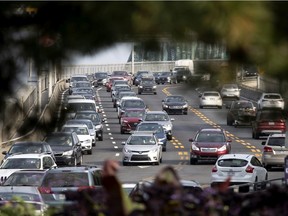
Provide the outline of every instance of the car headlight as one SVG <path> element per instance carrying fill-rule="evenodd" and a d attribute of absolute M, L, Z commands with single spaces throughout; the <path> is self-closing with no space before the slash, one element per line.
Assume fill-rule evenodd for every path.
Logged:
<path fill-rule="evenodd" d="M 183 79 L 186 79 L 187 78 L 184 74 L 183 77 Z"/>
<path fill-rule="evenodd" d="M 198 147 L 194 144 L 191 145 L 192 150 L 197 151 L 201 150 L 198 148 L 200 147 Z"/>
<path fill-rule="evenodd" d="M 143 86 L 139 86 L 139 88 L 143 88 Z"/>
<path fill-rule="evenodd" d="M 217 150 L 219 151 L 225 151 L 227 149 L 226 145 L 224 145 Z"/>
<path fill-rule="evenodd" d="M 154 148 L 149 151 L 153 153 L 157 152 L 158 149 L 156 148 Z"/>
<path fill-rule="evenodd" d="M 153 86 L 153 90 L 154 89 L 158 86 Z"/>
<path fill-rule="evenodd" d="M 164 104 L 163 105 L 164 108 L 168 108 L 168 105 Z"/>
<path fill-rule="evenodd" d="M 63 152 L 63 157 L 64 155 L 67 156 L 72 155 L 73 154 L 73 150 L 71 150 Z"/>
<path fill-rule="evenodd" d="M 188 106 L 188 104 L 184 104 L 183 107 L 183 108 L 187 108 Z"/>
<path fill-rule="evenodd" d="M 130 150 L 126 148 L 123 149 L 124 153 L 131 153 L 131 150 Z"/>
<path fill-rule="evenodd" d="M 103 126 L 100 124 L 101 125 L 97 125 L 95 126 L 96 130 L 100 130 Z"/>
<path fill-rule="evenodd" d="M 95 131 L 91 131 L 91 135 L 94 136 L 95 135 Z"/>
<path fill-rule="evenodd" d="M 171 124 L 167 124 L 163 126 L 168 130 L 171 130 L 172 126 Z"/>
<path fill-rule="evenodd" d="M 167 81 L 170 82 L 171 78 L 169 77 L 167 77 Z"/>

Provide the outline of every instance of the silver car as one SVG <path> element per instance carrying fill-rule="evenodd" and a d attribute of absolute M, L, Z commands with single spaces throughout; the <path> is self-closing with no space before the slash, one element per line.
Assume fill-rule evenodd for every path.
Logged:
<path fill-rule="evenodd" d="M 283 167 L 284 165 L 285 157 L 288 156 L 288 147 L 285 143 L 286 134 L 271 134 L 267 139 L 267 140 L 262 142 L 263 147 L 262 154 L 262 162 L 265 168 L 268 170 L 272 168 L 272 166 L 279 166 Z"/>
<path fill-rule="evenodd" d="M 222 87 L 221 91 L 220 93 L 222 98 L 227 97 L 231 98 L 235 98 L 239 99 L 240 97 L 240 90 L 242 89 L 239 89 L 237 84 L 224 84 Z"/>
<path fill-rule="evenodd" d="M 156 137 L 153 132 L 149 131 L 137 131 L 132 134 L 127 140 L 127 141 L 122 143 L 123 145 L 123 158 L 122 160 L 123 166 L 134 163 L 135 164 L 142 163 L 150 163 L 158 165 L 162 162 L 162 145 L 158 143 L 158 141 Z"/>
<path fill-rule="evenodd" d="M 277 109 L 284 110 L 284 101 L 281 95 L 282 94 L 276 93 L 262 93 L 262 94 L 260 98 L 257 103 L 258 107 L 259 110 L 266 109 Z"/>
<path fill-rule="evenodd" d="M 163 126 L 164 130 L 165 130 L 166 134 L 168 140 L 172 140 L 172 134 L 173 126 L 172 122 L 174 121 L 174 118 L 170 118 L 166 111 L 147 111 L 143 118 L 143 122 L 150 122 L 157 123 Z"/>

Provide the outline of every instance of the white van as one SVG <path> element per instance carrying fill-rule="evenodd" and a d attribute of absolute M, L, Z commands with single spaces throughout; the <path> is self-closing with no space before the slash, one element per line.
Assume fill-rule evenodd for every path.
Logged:
<path fill-rule="evenodd" d="M 99 107 L 96 106 L 96 102 L 94 100 L 86 99 L 70 99 L 72 100 L 68 100 L 67 107 L 64 109 L 66 110 L 65 114 L 65 118 L 66 120 L 74 118 L 76 114 L 76 112 L 81 111 L 86 111 L 84 110 L 91 111 L 99 112 Z"/>

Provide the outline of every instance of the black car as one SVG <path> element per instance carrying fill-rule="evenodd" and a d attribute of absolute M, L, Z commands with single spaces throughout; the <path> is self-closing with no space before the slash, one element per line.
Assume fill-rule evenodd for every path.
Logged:
<path fill-rule="evenodd" d="M 80 165 L 82 164 L 83 158 L 81 148 L 81 144 L 76 133 L 74 132 L 55 132 L 46 136 L 46 137 L 45 141 L 50 144 L 55 156 L 57 165 L 75 166 Z"/>
<path fill-rule="evenodd" d="M 2 159 L 2 164 L 10 155 L 17 154 L 22 154 L 39 153 L 43 153 L 50 154 L 56 162 L 53 152 L 53 151 L 50 145 L 46 142 L 38 141 L 40 142 L 34 141 L 22 141 L 20 142 L 16 142 L 10 147 L 8 151 L 3 151 L 2 154 L 5 155 L 3 161 Z"/>
<path fill-rule="evenodd" d="M 88 119 L 92 121 L 95 127 L 96 131 L 96 137 L 97 137 L 99 141 L 103 141 L 103 127 L 102 123 L 106 120 L 101 118 L 100 114 L 94 111 L 80 111 L 76 113 L 75 118 L 76 119 Z"/>
<path fill-rule="evenodd" d="M 252 121 L 254 121 L 256 117 L 256 108 L 251 101 L 241 100 L 239 101 L 233 101 L 227 113 L 227 125 L 233 125 L 236 127 L 239 125 L 251 125 Z"/>
<path fill-rule="evenodd" d="M 188 103 L 186 99 L 182 96 L 178 95 L 169 95 L 171 96 L 167 96 L 163 101 L 162 99 L 162 110 L 166 111 L 169 114 L 182 114 L 187 115 L 188 113 Z"/>
<path fill-rule="evenodd" d="M 178 69 L 174 69 L 176 70 L 172 72 L 172 78 L 171 76 L 172 81 L 170 81 L 174 83 L 187 82 L 190 78 L 191 80 L 191 71 L 189 69 L 183 68 L 176 68 Z"/>
<path fill-rule="evenodd" d="M 170 84 L 172 83 L 171 80 L 172 73 L 168 71 L 169 72 L 158 72 L 154 73 L 155 81 L 158 84 L 164 84 L 168 83 Z"/>
<path fill-rule="evenodd" d="M 133 85 L 138 86 L 140 83 L 141 82 L 142 78 L 143 75 L 147 75 L 151 73 L 148 71 L 137 71 L 137 72 L 133 77 Z"/>
<path fill-rule="evenodd" d="M 100 86 L 104 86 L 108 80 L 108 73 L 106 72 L 96 72 L 94 75 L 94 79 L 93 86 L 96 87 Z"/>
<path fill-rule="evenodd" d="M 157 93 L 157 87 L 155 82 L 154 77 L 150 77 L 152 78 L 142 78 L 142 79 L 139 85 L 138 86 L 138 94 L 147 93 L 151 93 L 156 95 Z"/>

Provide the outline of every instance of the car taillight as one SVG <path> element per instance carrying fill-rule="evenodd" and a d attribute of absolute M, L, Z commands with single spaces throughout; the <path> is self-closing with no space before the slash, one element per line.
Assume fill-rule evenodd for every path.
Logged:
<path fill-rule="evenodd" d="M 212 169 L 212 172 L 217 172 L 218 171 L 216 166 L 215 165 Z"/>
<path fill-rule="evenodd" d="M 273 149 L 271 147 L 265 146 L 263 149 L 264 152 L 273 152 Z"/>
<path fill-rule="evenodd" d="M 38 187 L 39 192 L 42 194 L 51 194 L 52 192 L 51 188 L 49 187 Z"/>
<path fill-rule="evenodd" d="M 254 169 L 253 167 L 249 166 L 248 166 L 245 171 L 248 173 L 253 173 Z"/>

